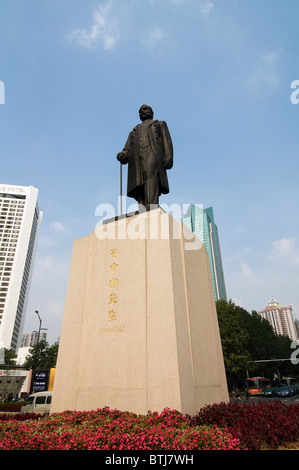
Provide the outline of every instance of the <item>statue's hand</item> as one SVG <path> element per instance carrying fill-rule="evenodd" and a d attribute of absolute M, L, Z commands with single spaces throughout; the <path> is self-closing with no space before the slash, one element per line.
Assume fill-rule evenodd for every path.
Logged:
<path fill-rule="evenodd" d="M 163 164 L 164 168 L 165 169 L 167 170 L 172 168 L 172 166 L 173 166 L 171 162 L 167 161 L 166 160 Z"/>
<path fill-rule="evenodd" d="M 123 163 L 123 162 L 126 158 L 123 152 L 119 152 L 117 155 L 117 160 L 122 163 Z"/>

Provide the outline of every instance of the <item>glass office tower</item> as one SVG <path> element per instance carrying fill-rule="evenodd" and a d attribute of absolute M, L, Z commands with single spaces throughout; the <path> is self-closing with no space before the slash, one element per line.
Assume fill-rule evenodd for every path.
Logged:
<path fill-rule="evenodd" d="M 212 207 L 204 209 L 200 206 L 191 204 L 185 216 L 183 217 L 182 221 L 201 241 L 205 246 L 209 259 L 215 300 L 223 300 L 227 301 L 225 282 L 219 241 L 218 230 L 214 220 L 213 209 Z"/>

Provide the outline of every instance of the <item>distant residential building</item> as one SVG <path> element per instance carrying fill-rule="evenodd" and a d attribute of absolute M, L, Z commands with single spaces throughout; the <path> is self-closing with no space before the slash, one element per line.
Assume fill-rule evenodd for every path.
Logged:
<path fill-rule="evenodd" d="M 32 333 L 26 334 L 23 335 L 21 343 L 21 347 L 32 347 L 38 344 L 38 331 L 33 331 Z M 44 328 L 41 328 L 40 333 L 39 342 L 42 341 L 48 342 L 48 330 Z"/>
<path fill-rule="evenodd" d="M 298 336 L 293 315 L 291 306 L 284 306 L 278 303 L 278 301 L 272 296 L 269 301 L 268 306 L 258 313 L 264 318 L 269 321 L 273 328 L 274 332 L 278 335 L 282 335 L 287 336 L 292 340 L 297 340 Z"/>
<path fill-rule="evenodd" d="M 19 186 L 0 184 L 0 346 L 17 351 L 22 335 L 34 259 L 42 213 L 39 209 L 37 199 L 38 189 L 32 186 Z"/>
<path fill-rule="evenodd" d="M 182 221 L 201 241 L 204 245 L 208 254 L 212 279 L 215 300 L 223 300 L 227 301 L 227 297 L 224 276 L 218 231 L 218 230 L 214 220 L 213 208 L 212 207 L 204 209 L 199 206 L 191 204 L 186 214 L 183 218 Z"/>

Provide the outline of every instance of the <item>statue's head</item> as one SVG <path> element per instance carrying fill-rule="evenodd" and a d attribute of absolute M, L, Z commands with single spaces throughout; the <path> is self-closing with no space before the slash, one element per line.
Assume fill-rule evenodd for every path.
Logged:
<path fill-rule="evenodd" d="M 143 121 L 149 119 L 153 119 L 154 113 L 151 107 L 145 104 L 141 106 L 139 110 L 139 114 L 141 121 Z"/>

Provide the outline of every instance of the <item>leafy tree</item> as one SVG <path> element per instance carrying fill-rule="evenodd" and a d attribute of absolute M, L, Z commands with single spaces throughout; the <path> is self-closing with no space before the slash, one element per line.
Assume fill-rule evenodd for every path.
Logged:
<path fill-rule="evenodd" d="M 55 367 L 56 365 L 58 350 L 59 346 L 55 344 L 50 347 L 46 341 L 40 341 L 38 345 L 33 346 L 29 351 L 29 355 L 27 356 L 23 365 L 27 369 L 31 368 L 36 369 L 47 369 Z"/>
<path fill-rule="evenodd" d="M 236 386 L 242 387 L 248 374 L 252 376 L 257 375 L 264 376 L 272 378 L 275 372 L 279 375 L 294 375 L 299 372 L 290 361 L 258 363 L 254 361 L 280 359 L 289 359 L 292 351 L 290 347 L 291 341 L 287 336 L 276 336 L 270 323 L 253 310 L 251 314 L 241 307 L 234 304 L 231 300 L 228 302 L 221 300 L 216 303 L 221 340 L 225 366 L 229 387 Z"/>
<path fill-rule="evenodd" d="M 15 361 L 17 356 L 12 350 L 13 349 L 6 349 L 5 347 L 4 351 L 5 359 L 5 364 L 8 365 L 15 365 Z"/>
<path fill-rule="evenodd" d="M 238 382 L 238 377 L 245 375 L 246 377 L 246 370 L 250 362 L 250 355 L 248 350 L 249 336 L 249 332 L 244 327 L 243 317 L 247 312 L 243 309 L 235 305 L 232 301 L 227 302 L 221 300 L 216 303 L 217 309 L 218 319 L 222 345 L 224 361 L 228 380 L 231 386 L 236 385 L 241 386 Z"/>

